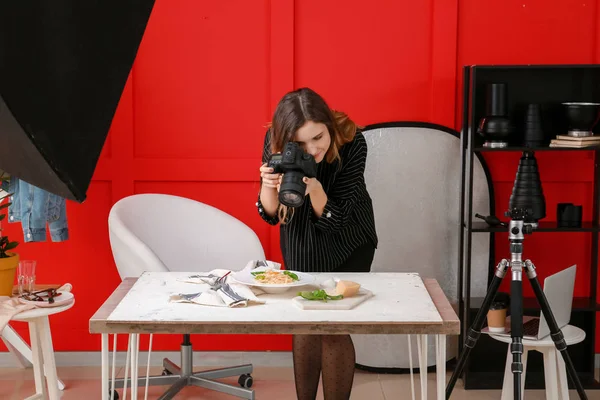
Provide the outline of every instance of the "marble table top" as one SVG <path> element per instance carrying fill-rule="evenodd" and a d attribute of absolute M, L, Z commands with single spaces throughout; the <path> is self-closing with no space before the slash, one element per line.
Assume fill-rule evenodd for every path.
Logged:
<path fill-rule="evenodd" d="M 264 294 L 259 297 L 267 302 L 240 308 L 214 307 L 188 303 L 169 303 L 169 296 L 173 293 L 188 293 L 202 290 L 204 285 L 179 281 L 190 274 L 189 272 L 146 272 L 138 278 L 129 278 L 122 282 L 113 294 L 90 320 L 90 333 L 249 333 L 272 334 L 334 334 L 351 333 L 375 334 L 430 333 L 459 334 L 459 324 L 457 316 L 437 282 L 432 279 L 423 280 L 417 273 L 315 273 L 317 284 L 333 277 L 357 282 L 374 293 L 373 297 L 351 310 L 303 310 L 295 306 L 291 300 L 299 290 L 307 290 L 311 288 L 296 288 L 282 294 Z"/>

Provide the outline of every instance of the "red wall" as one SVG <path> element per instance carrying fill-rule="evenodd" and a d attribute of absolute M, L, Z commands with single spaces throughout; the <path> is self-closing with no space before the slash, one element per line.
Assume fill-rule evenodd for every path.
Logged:
<path fill-rule="evenodd" d="M 397 120 L 422 120 L 460 128 L 461 67 L 466 64 L 593 63 L 600 59 L 599 0 L 581 2 L 548 0 L 487 2 L 476 0 L 433 0 L 424 2 L 283 0 L 271 1 L 157 1 L 132 72 L 125 89 L 85 203 L 68 203 L 71 239 L 64 243 L 29 243 L 18 246 L 21 257 L 38 259 L 38 282 L 73 283 L 78 302 L 71 311 L 51 318 L 56 351 L 99 350 L 100 338 L 88 334 L 88 320 L 120 282 L 110 251 L 106 221 L 112 203 L 133 193 L 160 192 L 186 196 L 214 205 L 244 221 L 258 233 L 269 259 L 280 260 L 277 230 L 260 221 L 255 210 L 262 139 L 277 100 L 288 90 L 307 85 L 322 93 L 333 107 L 346 111 L 360 124 Z M 526 240 L 525 252 L 536 264 L 541 278 L 576 261 L 580 264 L 576 295 L 587 295 L 588 283 L 590 234 L 536 234 Z M 583 202 L 588 219 L 591 193 L 590 156 L 581 152 L 575 157 L 558 160 L 555 155 L 538 154 L 551 219 L 557 201 Z M 276 337 L 264 342 L 255 337 L 218 336 L 195 338 L 196 349 L 290 349 L 289 337 Z M 519 155 L 495 155 L 489 158 L 500 214 L 507 205 Z M 181 338 L 167 335 L 156 338 L 154 348 L 177 350 Z M 497 253 L 500 259 L 508 254 L 506 236 L 498 235 Z M 6 228 L 13 239 L 21 239 L 20 226 L 11 225 Z M 25 325 L 15 324 L 22 335 L 28 335 Z"/>

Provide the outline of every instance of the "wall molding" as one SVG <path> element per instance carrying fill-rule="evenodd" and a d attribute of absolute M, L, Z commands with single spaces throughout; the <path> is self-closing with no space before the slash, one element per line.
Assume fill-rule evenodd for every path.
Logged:
<path fill-rule="evenodd" d="M 431 0 L 431 38 L 430 49 L 431 53 L 430 68 L 430 80 L 431 88 L 429 117 L 431 122 L 450 127 L 456 126 L 456 94 L 458 77 L 457 72 L 458 54 L 458 0 Z"/>

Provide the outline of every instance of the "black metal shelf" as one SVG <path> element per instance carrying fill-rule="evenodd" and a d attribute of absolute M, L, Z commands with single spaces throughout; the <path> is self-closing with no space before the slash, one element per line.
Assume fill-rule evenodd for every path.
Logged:
<path fill-rule="evenodd" d="M 596 321 L 600 306 L 597 301 L 600 227 L 600 145 L 581 147 L 550 147 L 546 145 L 535 147 L 521 146 L 523 135 L 519 126 L 523 124 L 525 105 L 535 103 L 543 105 L 544 130 L 547 142 L 558 135 L 565 135 L 568 130 L 568 126 L 561 103 L 569 101 L 600 102 L 600 64 L 589 65 L 508 65 L 464 66 L 463 71 L 463 93 L 461 139 L 461 185 L 459 223 L 457 227 L 458 241 L 459 272 L 458 276 L 459 314 L 461 325 L 459 352 L 463 351 L 465 335 L 472 324 L 483 299 L 471 297 L 472 243 L 473 234 L 489 233 L 490 246 L 488 286 L 497 262 L 494 252 L 496 233 L 506 233 L 509 228 L 500 226 L 492 227 L 482 220 L 474 221 L 473 198 L 474 160 L 479 160 L 490 183 L 490 215 L 497 215 L 498 208 L 495 204 L 493 183 L 484 157 L 485 153 L 527 152 L 580 153 L 591 152 L 594 157 L 590 221 L 583 222 L 580 227 L 559 227 L 555 221 L 542 221 L 533 232 L 555 232 L 559 233 L 590 232 L 591 238 L 589 271 L 582 279 L 589 282 L 589 297 L 574 297 L 571 324 L 586 331 L 585 341 L 568 347 L 578 375 L 586 388 L 600 389 L 600 383 L 594 379 L 596 336 Z M 498 389 L 502 387 L 507 346 L 483 334 L 470 354 L 464 372 L 464 384 L 466 389 Z M 484 139 L 476 132 L 480 122 L 487 112 L 485 101 L 487 83 L 503 82 L 508 86 L 507 110 L 517 129 L 515 134 L 507 138 L 508 146 L 504 148 L 483 147 Z M 531 354 L 531 364 L 528 360 L 527 387 L 539 388 L 544 386 L 543 364 Z M 530 315 L 541 312 L 536 298 L 524 298 L 524 311 Z M 600 135 L 600 124 L 597 124 L 593 134 Z M 560 162 L 560 155 L 554 162 Z"/>
<path fill-rule="evenodd" d="M 557 222 L 547 221 L 549 222 L 544 222 L 540 221 L 537 228 L 533 232 L 534 234 L 538 232 L 600 232 L 600 226 L 598 223 L 594 223 L 590 221 L 582 223 L 580 227 L 559 227 Z M 499 233 L 507 232 L 508 227 L 498 226 L 491 227 L 486 223 L 482 221 L 475 221 L 471 223 L 471 232 L 482 232 L 486 233 L 493 232 L 501 232 Z M 466 224 L 463 223 L 463 227 L 467 228 Z"/>
<path fill-rule="evenodd" d="M 573 297 L 572 312 L 595 312 L 600 311 L 600 305 L 592 297 Z M 535 297 L 523 297 L 523 309 L 524 313 L 539 313 L 541 309 L 537 300 Z M 470 306 L 471 310 L 478 310 L 482 305 L 484 298 L 482 297 L 472 297 Z"/>

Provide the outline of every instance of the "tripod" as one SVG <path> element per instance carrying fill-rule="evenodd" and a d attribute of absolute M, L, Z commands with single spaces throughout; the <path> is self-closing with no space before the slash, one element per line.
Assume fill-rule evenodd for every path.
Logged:
<path fill-rule="evenodd" d="M 511 351 L 513 358 L 511 369 L 513 374 L 514 394 L 513 399 L 521 400 L 521 379 L 523 371 L 522 357 L 523 351 L 523 343 L 522 273 L 524 269 L 531 284 L 551 332 L 551 336 L 557 350 L 562 354 L 568 374 L 574 382 L 580 399 L 588 399 L 567 351 L 567 346 L 562 332 L 559 328 L 538 280 L 534 264 L 529 260 L 522 261 L 522 253 L 524 234 L 531 234 L 533 230 L 532 224 L 525 222 L 528 212 L 522 209 L 515 208 L 505 214 L 511 217 L 509 225 L 509 235 L 511 258 L 510 262 L 505 259 L 501 260 L 496 267 L 496 271 L 482 305 L 478 312 L 465 340 L 464 348 L 446 389 L 446 399 L 449 399 L 455 384 L 464 367 L 471 350 L 474 348 L 481 333 L 481 329 L 491 304 L 506 273 L 508 266 L 512 270 L 511 293 Z"/>

